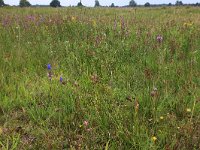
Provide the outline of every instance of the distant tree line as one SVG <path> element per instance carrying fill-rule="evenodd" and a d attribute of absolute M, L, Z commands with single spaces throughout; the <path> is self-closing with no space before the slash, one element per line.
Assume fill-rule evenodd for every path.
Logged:
<path fill-rule="evenodd" d="M 134 7 L 138 6 L 138 7 L 142 6 L 149 7 L 164 6 L 200 6 L 200 3 L 197 2 L 196 4 L 183 4 L 183 2 L 178 0 L 177 0 L 175 4 L 170 3 L 168 4 L 151 4 L 148 2 L 147 2 L 143 5 L 137 5 L 136 1 L 134 0 L 130 0 L 128 5 L 124 6 L 125 7 Z M 19 2 L 19 6 L 22 7 L 30 7 L 31 5 L 29 1 L 27 0 L 20 0 Z M 52 7 L 61 7 L 61 5 L 59 0 L 52 0 L 49 5 Z M 93 1 L 95 2 L 94 7 L 99 7 L 101 6 L 99 0 L 97 0 Z M 4 3 L 4 0 L 0 0 L 0 7 L 3 6 L 8 6 L 8 5 Z M 84 7 L 84 6 L 81 1 L 81 0 L 79 1 L 81 2 L 78 2 L 77 6 L 80 7 Z M 116 4 L 113 3 L 109 6 L 112 7 L 119 7 L 114 5 Z M 37 6 L 41 6 L 39 5 L 34 5 Z M 42 6 L 44 6 L 43 4 Z"/>
<path fill-rule="evenodd" d="M 148 2 L 147 2 L 143 5 L 137 5 L 136 1 L 134 0 L 130 0 L 129 3 L 129 5 L 125 5 L 124 7 L 131 7 L 142 6 L 149 7 L 164 6 L 200 6 L 200 3 L 196 2 L 198 3 L 192 4 L 183 4 L 183 2 L 178 0 L 176 2 L 174 5 L 172 3 L 166 4 L 151 4 Z M 100 6 L 101 6 L 98 0 L 95 0 L 95 7 Z M 112 7 L 118 7 L 113 3 L 109 6 Z"/>

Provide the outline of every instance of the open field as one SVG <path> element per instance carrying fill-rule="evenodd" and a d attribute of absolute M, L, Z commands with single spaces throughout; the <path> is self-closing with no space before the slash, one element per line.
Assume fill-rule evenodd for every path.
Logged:
<path fill-rule="evenodd" d="M 11 150 L 24 150 L 31 149 L 35 150 L 52 149 L 76 149 L 91 150 L 95 149 L 116 150 L 140 149 L 149 150 L 159 149 L 168 150 L 176 149 L 187 150 L 195 150 L 200 149 L 200 8 L 190 7 L 178 7 L 164 8 L 139 8 L 135 9 L 125 8 L 62 8 L 58 9 L 48 8 L 0 8 L 0 141 L 0 149 Z"/>

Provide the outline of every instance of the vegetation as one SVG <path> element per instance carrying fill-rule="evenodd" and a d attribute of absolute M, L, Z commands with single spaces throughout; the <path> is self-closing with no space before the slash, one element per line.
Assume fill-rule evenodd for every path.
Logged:
<path fill-rule="evenodd" d="M 124 6 L 115 6 L 113 2 L 110 6 L 111 7 L 137 7 L 135 6 L 140 7 L 144 7 L 142 6 L 149 7 L 160 7 L 165 6 L 163 7 L 170 6 L 200 6 L 200 3 L 195 3 L 183 4 L 183 2 L 181 1 L 176 1 L 175 4 L 170 3 L 166 4 L 154 4 L 148 5 L 151 3 L 147 2 L 143 5 L 137 5 L 136 1 L 134 0 L 130 0 L 129 4 L 124 4 Z M 51 5 L 41 5 L 35 4 L 37 5 L 32 5 L 26 0 L 20 0 L 20 5 L 18 6 L 25 7 L 30 7 L 28 6 L 37 7 L 49 7 L 47 6 L 56 7 L 61 7 L 60 1 L 58 0 L 52 0 L 50 4 Z M 0 0 L 0 7 L 3 6 L 11 6 L 9 5 L 4 3 L 4 0 Z M 95 4 L 94 7 L 98 7 L 101 6 L 99 2 L 99 0 L 95 0 Z M 83 7 L 81 6 L 87 7 L 82 4 L 81 0 L 80 1 L 77 5 L 79 7 Z M 107 7 L 109 6 L 104 6 Z"/>
<path fill-rule="evenodd" d="M 113 3 L 109 6 L 111 7 L 115 7 L 114 3 Z"/>
<path fill-rule="evenodd" d="M 80 1 L 77 5 L 78 7 L 82 7 L 83 5 L 81 1 L 81 0 Z"/>
<path fill-rule="evenodd" d="M 130 0 L 129 5 L 130 7 L 134 7 L 138 5 L 137 4 L 134 0 Z"/>
<path fill-rule="evenodd" d="M 172 3 L 169 3 L 168 6 L 172 6 Z"/>
<path fill-rule="evenodd" d="M 20 0 L 19 6 L 22 7 L 30 7 L 31 5 L 29 1 L 25 0 Z"/>
<path fill-rule="evenodd" d="M 52 0 L 50 4 L 51 7 L 61 7 L 60 1 L 58 0 Z"/>
<path fill-rule="evenodd" d="M 100 4 L 98 0 L 95 0 L 95 5 L 93 6 L 98 7 L 100 6 Z"/>
<path fill-rule="evenodd" d="M 3 0 L 0 0 L 0 7 L 5 5 L 5 4 Z"/>
<path fill-rule="evenodd" d="M 65 8 L 61 9 L 43 8 L 5 8 L 0 8 L 0 121 L 0 149 L 15 149 L 24 150 L 31 149 L 35 150 L 40 149 L 44 150 L 55 149 L 112 149 L 116 150 L 141 149 L 161 150 L 176 149 L 191 150 L 200 149 L 200 77 L 200 19 L 200 9 L 196 7 L 176 7 L 147 9 L 141 8 L 134 9 L 130 8 L 111 9 L 107 8 Z"/>
<path fill-rule="evenodd" d="M 146 2 L 144 6 L 146 7 L 150 7 L 150 3 L 148 2 Z"/>
<path fill-rule="evenodd" d="M 183 2 L 181 1 L 176 1 L 175 5 L 178 6 L 182 6 L 183 4 Z"/>

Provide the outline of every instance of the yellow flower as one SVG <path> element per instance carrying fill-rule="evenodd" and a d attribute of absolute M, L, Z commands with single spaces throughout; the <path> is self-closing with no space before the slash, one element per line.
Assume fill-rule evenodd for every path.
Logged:
<path fill-rule="evenodd" d="M 152 140 L 154 143 L 157 139 L 157 137 L 153 136 L 152 139 Z"/>
<path fill-rule="evenodd" d="M 187 23 L 184 23 L 183 26 L 187 26 Z"/>
<path fill-rule="evenodd" d="M 96 21 L 94 19 L 93 21 L 93 27 L 96 27 L 97 25 Z"/>
<path fill-rule="evenodd" d="M 191 112 L 191 109 L 189 108 L 186 109 L 187 112 Z"/>
<path fill-rule="evenodd" d="M 162 116 L 160 116 L 160 119 L 163 120 L 165 118 Z"/>
<path fill-rule="evenodd" d="M 192 26 L 193 24 L 193 22 L 190 22 L 186 23 L 186 21 L 183 25 L 183 26 L 188 27 Z"/>
<path fill-rule="evenodd" d="M 72 16 L 71 19 L 73 22 L 76 21 L 76 17 Z"/>

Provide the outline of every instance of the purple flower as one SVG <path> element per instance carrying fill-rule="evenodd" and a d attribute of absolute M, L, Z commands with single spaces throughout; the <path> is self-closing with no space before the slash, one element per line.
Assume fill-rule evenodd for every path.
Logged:
<path fill-rule="evenodd" d="M 51 70 L 51 64 L 48 64 L 47 67 L 48 70 Z"/>
<path fill-rule="evenodd" d="M 28 20 L 33 21 L 35 20 L 35 17 L 31 15 L 28 15 L 27 18 Z"/>
<path fill-rule="evenodd" d="M 163 41 L 163 37 L 160 35 L 158 35 L 157 38 L 156 38 L 159 43 L 161 43 Z"/>
<path fill-rule="evenodd" d="M 63 78 L 61 76 L 60 78 L 60 82 L 62 83 L 63 82 Z"/>
<path fill-rule="evenodd" d="M 124 31 L 126 27 L 125 25 L 125 21 L 123 17 L 122 16 L 121 23 L 121 30 Z"/>

